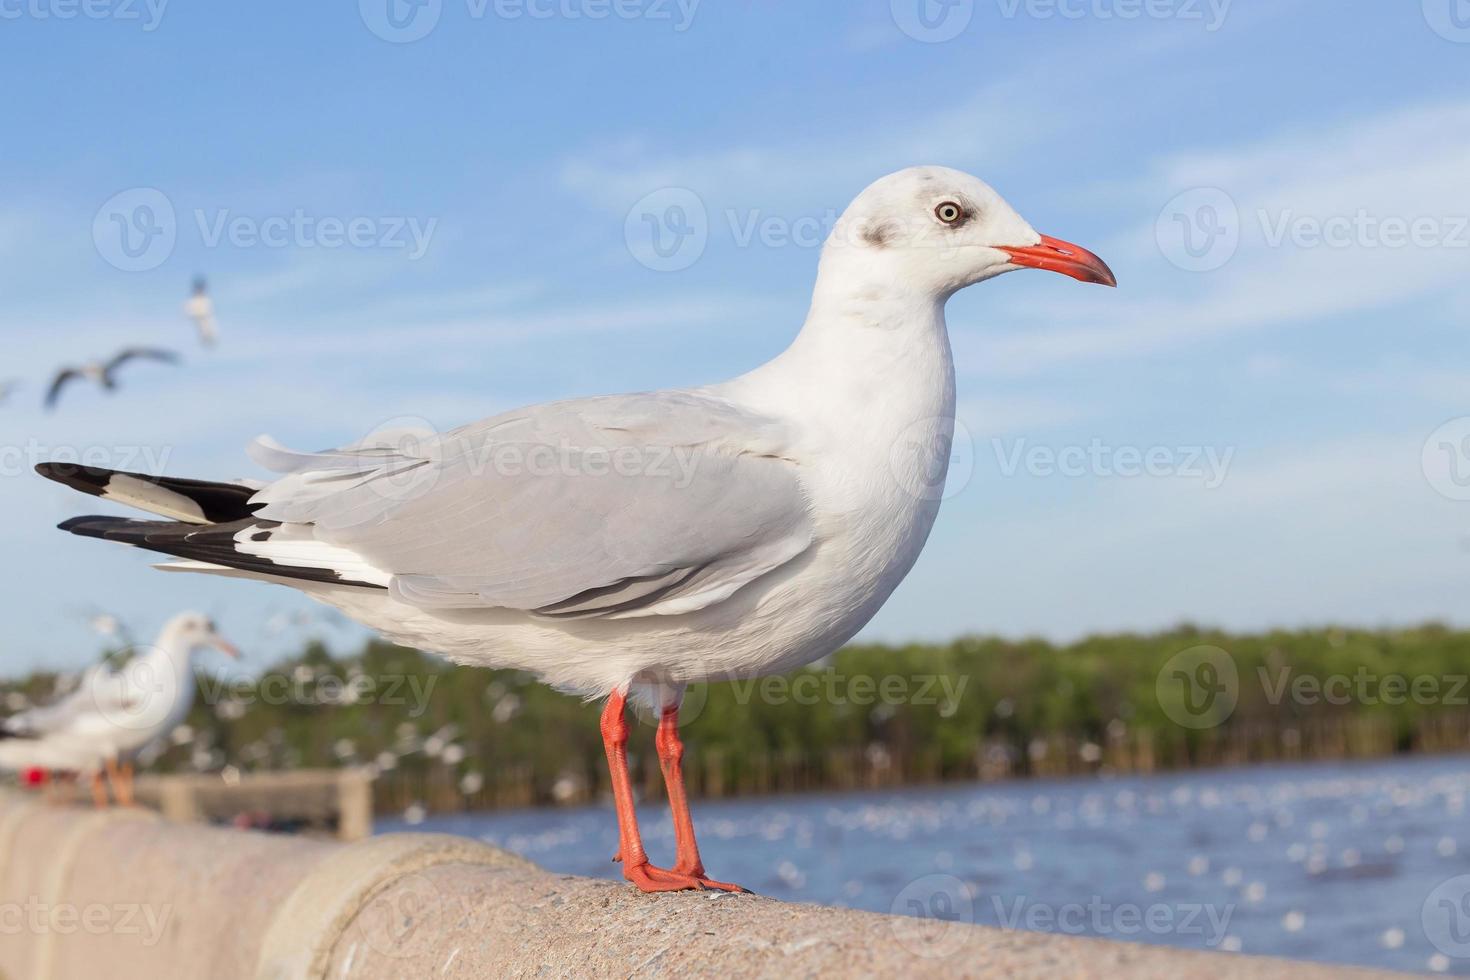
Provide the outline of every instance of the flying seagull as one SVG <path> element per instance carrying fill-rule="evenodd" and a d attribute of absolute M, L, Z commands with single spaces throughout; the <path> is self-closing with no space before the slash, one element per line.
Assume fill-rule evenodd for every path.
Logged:
<path fill-rule="evenodd" d="M 437 651 L 460 663 L 523 669 L 564 690 L 607 698 L 601 726 L 614 793 L 624 877 L 644 891 L 741 888 L 707 877 L 698 850 L 682 777 L 678 714 L 685 685 L 699 681 L 748 678 L 793 669 L 832 653 L 868 622 L 913 565 L 935 521 L 950 451 L 955 405 L 954 372 L 943 307 L 953 292 L 1023 266 L 1051 270 L 1087 282 L 1116 285 L 1104 261 L 1080 247 L 1036 233 L 989 185 L 952 169 L 922 166 L 884 177 L 865 189 L 840 217 L 823 249 L 809 314 L 795 342 L 774 360 L 736 379 L 713 386 L 579 399 L 527 407 L 437 435 L 401 441 L 379 439 L 318 453 L 295 453 L 263 439 L 252 447 L 256 460 L 283 475 L 262 489 L 47 464 L 39 472 L 79 490 L 158 514 L 168 521 L 83 516 L 60 525 L 73 533 L 132 544 L 176 557 L 165 568 L 251 578 L 294 586 L 406 646 Z M 625 705 L 631 695 L 659 709 L 656 745 L 673 814 L 677 856 L 667 870 L 650 864 L 639 833 L 627 763 Z"/>
<path fill-rule="evenodd" d="M 32 708 L 0 721 L 0 767 L 17 771 L 34 768 L 79 773 L 91 777 L 95 801 L 106 804 L 106 793 L 101 781 L 104 769 L 112 780 L 120 803 L 132 803 L 132 759 L 151 743 L 166 737 L 188 715 L 195 693 L 191 658 L 204 647 L 214 647 L 233 657 L 239 652 L 220 636 L 212 620 L 200 613 L 183 613 L 169 620 L 153 645 L 116 671 L 99 664 L 89 669 L 74 690 L 53 704 Z"/>
<path fill-rule="evenodd" d="M 106 362 L 94 361 L 78 366 L 70 366 L 60 369 L 53 378 L 45 400 L 45 406 L 49 410 L 54 408 L 64 387 L 73 380 L 85 379 L 99 384 L 104 390 L 111 391 L 117 387 L 115 373 L 123 364 L 136 359 L 145 359 L 168 363 L 178 363 L 178 355 L 171 351 L 153 348 L 134 347 L 123 349 Z"/>
<path fill-rule="evenodd" d="M 206 347 L 214 346 L 218 337 L 218 330 L 215 318 L 213 302 L 208 293 L 206 280 L 203 276 L 194 278 L 191 297 L 185 303 L 185 313 L 195 325 L 202 345 Z"/>

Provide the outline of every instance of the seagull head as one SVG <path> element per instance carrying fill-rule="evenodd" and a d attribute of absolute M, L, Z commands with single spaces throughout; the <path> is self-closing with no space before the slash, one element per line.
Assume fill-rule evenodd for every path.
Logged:
<path fill-rule="evenodd" d="M 1031 268 L 1057 272 L 1085 282 L 1116 286 L 1116 278 L 1102 259 L 1082 247 L 1038 233 L 989 185 L 966 173 L 942 166 L 911 167 L 879 179 L 862 191 L 838 220 L 823 252 L 822 265 L 840 267 L 842 277 L 855 276 L 875 285 L 885 285 L 944 299 L 960 289 L 1017 269 Z"/>
<path fill-rule="evenodd" d="M 179 648 L 186 651 L 191 655 L 207 648 L 215 649 L 236 660 L 240 655 L 239 650 L 221 636 L 213 619 L 201 613 L 184 613 L 175 617 L 170 624 L 171 632 L 179 644 Z"/>

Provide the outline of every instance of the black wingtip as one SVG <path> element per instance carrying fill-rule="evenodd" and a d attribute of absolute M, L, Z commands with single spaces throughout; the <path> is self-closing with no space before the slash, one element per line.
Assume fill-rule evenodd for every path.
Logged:
<path fill-rule="evenodd" d="M 99 538 L 106 538 L 109 531 L 134 523 L 125 518 L 94 515 L 88 515 L 71 518 L 57 525 L 58 529 L 77 535 Z"/>

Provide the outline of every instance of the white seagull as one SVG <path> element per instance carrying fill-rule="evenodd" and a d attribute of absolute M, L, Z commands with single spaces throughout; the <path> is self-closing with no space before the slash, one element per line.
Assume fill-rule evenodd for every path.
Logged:
<path fill-rule="evenodd" d="M 186 301 L 184 309 L 186 314 L 196 327 L 202 346 L 213 347 L 218 339 L 218 327 L 215 319 L 213 302 L 208 293 L 206 280 L 203 276 L 194 278 L 191 297 Z"/>
<path fill-rule="evenodd" d="M 677 712 L 686 684 L 792 670 L 834 651 L 868 622 L 915 562 L 936 517 L 950 451 L 955 405 L 954 372 L 943 307 L 955 291 L 1022 267 L 1042 268 L 1108 286 L 1116 281 L 1102 260 L 1082 248 L 1037 233 L 989 185 L 956 170 L 920 166 L 882 178 L 863 191 L 838 220 L 823 250 L 809 314 L 795 342 L 774 360 L 733 380 L 712 386 L 580 399 L 527 407 L 435 436 L 365 442 L 321 453 L 293 453 L 263 439 L 252 448 L 256 460 L 284 475 L 262 489 L 42 463 L 39 472 L 77 489 L 170 518 L 161 522 L 84 516 L 61 528 L 177 556 L 167 567 L 290 584 L 405 645 L 442 653 L 460 663 L 529 670 L 560 689 L 608 698 L 601 725 L 614 791 L 624 876 L 643 891 L 738 887 L 707 878 L 696 844 L 681 773 Z M 674 817 L 677 857 L 670 869 L 652 867 L 640 841 L 627 767 L 625 705 L 630 692 L 661 709 L 656 744 Z"/>
<path fill-rule="evenodd" d="M 107 361 L 93 361 L 82 365 L 63 367 L 54 376 L 45 398 L 45 407 L 49 410 L 54 409 L 65 386 L 75 380 L 91 380 L 109 392 L 117 388 L 115 373 L 124 364 L 132 360 L 143 359 L 176 364 L 180 358 L 174 352 L 155 348 L 133 347 L 121 350 Z"/>
<path fill-rule="evenodd" d="M 35 768 L 78 773 L 91 778 L 94 796 L 100 806 L 107 802 L 101 774 L 106 770 L 124 806 L 132 803 L 132 759 L 149 744 L 166 737 L 189 713 L 195 693 L 192 665 L 194 654 L 211 646 L 233 657 L 239 652 L 219 635 L 212 620 L 199 613 L 183 613 L 168 620 L 152 648 L 140 653 L 116 671 L 99 664 L 87 670 L 76 689 L 53 704 L 32 708 L 0 721 L 0 768 L 16 771 Z"/>

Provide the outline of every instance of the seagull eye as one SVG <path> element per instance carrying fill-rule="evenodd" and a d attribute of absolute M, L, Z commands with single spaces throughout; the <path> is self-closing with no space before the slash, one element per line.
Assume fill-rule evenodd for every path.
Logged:
<path fill-rule="evenodd" d="M 952 226 L 959 224 L 966 216 L 964 209 L 958 203 L 951 201 L 945 201 L 936 206 L 934 211 L 935 215 L 942 223 Z"/>

